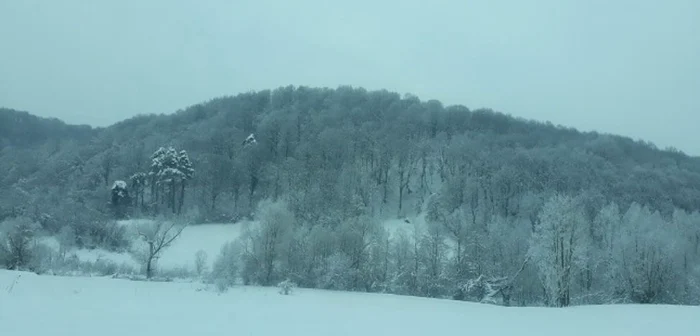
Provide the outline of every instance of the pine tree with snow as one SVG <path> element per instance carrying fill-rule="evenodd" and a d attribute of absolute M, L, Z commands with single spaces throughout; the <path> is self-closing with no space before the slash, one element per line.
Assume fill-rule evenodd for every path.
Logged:
<path fill-rule="evenodd" d="M 111 190 L 111 202 L 110 204 L 114 212 L 116 218 L 121 219 L 125 217 L 128 206 L 131 204 L 131 201 L 126 181 L 118 180 L 113 183 Z"/>
<path fill-rule="evenodd" d="M 193 178 L 195 170 L 186 150 L 177 151 L 173 146 L 167 148 L 161 147 L 155 151 L 151 157 L 152 162 L 148 175 L 151 186 L 151 193 L 155 204 L 166 204 L 168 209 L 171 209 L 173 213 L 181 213 L 184 203 L 187 181 Z M 140 179 L 140 174 L 135 176 Z"/>
<path fill-rule="evenodd" d="M 181 214 L 184 201 L 187 181 L 193 178 L 195 171 L 187 153 L 185 150 L 181 150 L 178 156 L 177 165 L 179 170 L 182 174 L 180 178 L 180 195 L 178 207 L 177 212 Z"/>

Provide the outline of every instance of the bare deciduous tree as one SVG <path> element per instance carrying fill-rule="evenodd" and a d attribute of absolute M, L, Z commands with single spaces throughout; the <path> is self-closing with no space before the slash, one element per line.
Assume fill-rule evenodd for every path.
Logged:
<path fill-rule="evenodd" d="M 149 280 L 153 275 L 153 265 L 160 257 L 163 250 L 167 248 L 180 236 L 186 225 L 177 221 L 167 221 L 159 219 L 155 221 L 144 223 L 137 228 L 138 235 L 146 245 L 136 250 L 135 254 L 140 257 L 146 268 L 146 276 Z"/>

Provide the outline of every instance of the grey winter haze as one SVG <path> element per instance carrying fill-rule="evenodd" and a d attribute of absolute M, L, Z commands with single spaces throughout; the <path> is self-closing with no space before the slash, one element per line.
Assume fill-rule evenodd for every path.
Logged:
<path fill-rule="evenodd" d="M 462 104 L 471 108 L 486 107 L 516 116 L 562 124 L 584 130 L 599 130 L 651 141 L 661 147 L 673 146 L 693 155 L 700 154 L 700 137 L 695 129 L 700 122 L 700 2 L 693 0 L 651 1 L 578 1 L 544 0 L 528 2 L 514 0 L 442 1 L 367 1 L 337 2 L 317 1 L 119 1 L 30 1 L 0 1 L 0 105 L 75 123 L 105 126 L 140 113 L 168 113 L 222 95 L 293 85 L 328 86 L 349 85 L 411 93 L 425 99 L 437 99 L 446 104 Z"/>

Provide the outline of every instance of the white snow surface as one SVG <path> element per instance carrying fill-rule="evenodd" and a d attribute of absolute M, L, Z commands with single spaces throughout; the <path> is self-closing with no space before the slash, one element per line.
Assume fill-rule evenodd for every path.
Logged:
<path fill-rule="evenodd" d="M 121 189 L 125 189 L 127 188 L 127 184 L 125 181 L 121 180 L 115 180 L 111 189 L 113 190 L 118 188 Z"/>
<path fill-rule="evenodd" d="M 298 289 L 288 296 L 280 295 L 275 288 L 235 287 L 221 295 L 200 283 L 166 283 L 134 281 L 105 278 L 42 276 L 28 273 L 0 270 L 0 335 L 27 336 L 62 335 L 82 336 L 163 335 L 172 336 L 189 335 L 301 335 L 305 336 L 352 335 L 412 336 L 437 335 L 515 335 L 620 336 L 697 335 L 700 330 L 700 308 L 684 306 L 638 305 L 594 306 L 563 308 L 510 308 L 455 301 L 388 295 Z"/>
<path fill-rule="evenodd" d="M 178 238 L 173 242 L 171 246 L 164 250 L 162 257 L 157 261 L 160 268 L 179 268 L 183 267 L 194 270 L 196 251 L 203 250 L 207 255 L 207 263 L 210 270 L 215 259 L 219 254 L 223 246 L 227 243 L 236 240 L 241 234 L 244 227 L 249 224 L 247 221 L 233 224 L 210 224 L 194 225 L 186 227 Z"/>

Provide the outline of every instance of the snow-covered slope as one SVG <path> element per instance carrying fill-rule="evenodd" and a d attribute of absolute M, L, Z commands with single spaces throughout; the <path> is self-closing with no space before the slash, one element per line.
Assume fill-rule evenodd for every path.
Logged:
<path fill-rule="evenodd" d="M 509 308 L 453 301 L 387 295 L 304 290 L 298 290 L 289 296 L 280 295 L 274 288 L 236 287 L 221 295 L 197 283 L 159 283 L 97 278 L 41 276 L 1 270 L 0 275 L 0 335 L 27 336 L 60 335 L 85 336 L 160 335 L 174 336 L 187 335 L 301 335 L 305 336 L 350 335 L 415 336 L 432 335 L 515 335 L 620 336 L 697 335 L 700 330 L 700 308 L 676 306 L 593 306 L 562 309 L 548 308 Z"/>

